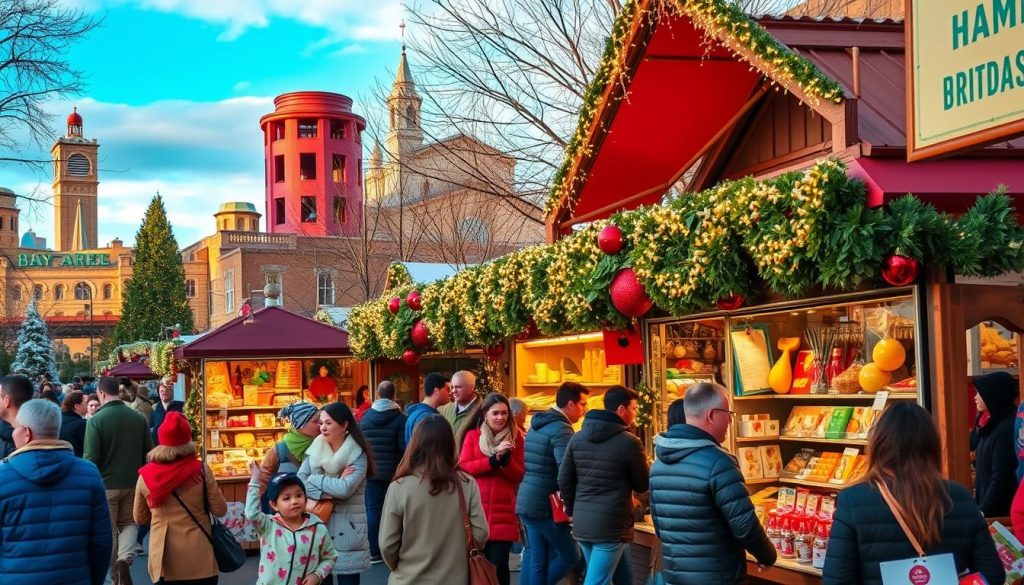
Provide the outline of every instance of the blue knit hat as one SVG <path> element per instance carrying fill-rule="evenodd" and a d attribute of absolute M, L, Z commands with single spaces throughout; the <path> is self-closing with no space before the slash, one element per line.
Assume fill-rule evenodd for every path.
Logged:
<path fill-rule="evenodd" d="M 293 429 L 297 431 L 307 424 L 313 417 L 317 416 L 319 409 L 311 403 L 306 401 L 299 401 L 291 404 L 279 411 L 278 416 L 280 418 L 289 420 Z"/>

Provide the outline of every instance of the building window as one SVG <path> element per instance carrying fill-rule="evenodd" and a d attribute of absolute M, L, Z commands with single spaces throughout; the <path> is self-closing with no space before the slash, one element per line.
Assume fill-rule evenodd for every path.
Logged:
<path fill-rule="evenodd" d="M 315 180 L 317 177 L 317 162 L 315 153 L 300 153 L 300 180 Z"/>
<path fill-rule="evenodd" d="M 317 279 L 318 283 L 318 305 L 329 306 L 333 306 L 335 302 L 335 290 L 333 276 L 325 272 L 320 272 Z"/>
<path fill-rule="evenodd" d="M 17 232 L 17 217 L 13 217 L 10 222 L 11 228 L 12 231 Z"/>
<path fill-rule="evenodd" d="M 274 181 L 278 183 L 285 182 L 285 155 L 274 155 Z"/>
<path fill-rule="evenodd" d="M 301 199 L 301 221 L 304 223 L 315 223 L 317 220 L 316 201 L 316 197 L 312 196 L 303 196 Z"/>
<path fill-rule="evenodd" d="M 407 127 L 413 129 L 417 127 L 416 112 L 414 106 L 410 105 L 407 109 L 406 113 L 406 117 Z"/>
<path fill-rule="evenodd" d="M 235 300 L 234 297 L 234 282 L 233 277 L 234 273 L 233 270 L 226 270 L 224 277 L 225 303 L 225 312 L 230 313 L 234 311 Z"/>
<path fill-rule="evenodd" d="M 332 182 L 341 183 L 345 181 L 345 172 L 346 160 L 345 156 L 338 154 L 332 154 Z"/>
<path fill-rule="evenodd" d="M 346 199 L 342 197 L 335 197 L 333 201 L 333 215 L 335 223 L 340 224 L 348 223 Z"/>
<path fill-rule="evenodd" d="M 259 220 L 257 219 L 252 219 L 251 222 L 251 231 L 256 232 L 260 231 L 259 230 Z"/>
<path fill-rule="evenodd" d="M 275 198 L 275 210 L 274 217 L 275 225 L 280 225 L 286 223 L 286 206 L 284 198 Z"/>
<path fill-rule="evenodd" d="M 193 279 L 187 279 L 185 284 L 186 286 L 186 294 L 187 298 L 195 298 L 196 294 L 196 281 Z"/>
<path fill-rule="evenodd" d="M 317 119 L 300 119 L 298 123 L 298 138 L 317 138 Z"/>
<path fill-rule="evenodd" d="M 69 156 L 67 160 L 67 174 L 71 176 L 89 176 L 91 165 L 89 160 L 86 156 L 76 153 Z"/>
<path fill-rule="evenodd" d="M 362 175 L 362 160 L 358 158 L 356 167 L 357 173 L 357 184 L 361 185 L 363 180 Z"/>
<path fill-rule="evenodd" d="M 264 272 L 265 278 L 265 285 L 273 284 L 277 285 L 279 293 L 278 296 L 278 305 L 283 306 L 284 293 L 283 292 L 283 277 L 282 273 L 274 271 Z"/>
<path fill-rule="evenodd" d="M 225 220 L 222 220 L 222 230 L 226 231 L 226 230 L 230 229 L 228 228 L 229 224 L 227 219 L 223 219 Z"/>
<path fill-rule="evenodd" d="M 57 284 L 54 289 L 54 299 L 58 301 L 64 300 L 65 292 L 65 286 L 62 284 Z"/>
<path fill-rule="evenodd" d="M 475 217 L 470 217 L 463 219 L 460 223 L 459 230 L 463 241 L 484 243 L 488 241 L 489 237 L 489 232 L 483 221 Z"/>
<path fill-rule="evenodd" d="M 74 292 L 75 300 L 89 300 L 92 298 L 91 289 L 87 283 L 83 282 L 78 282 L 75 286 Z"/>
<path fill-rule="evenodd" d="M 0 217 L 0 229 L 3 229 L 3 217 Z"/>
<path fill-rule="evenodd" d="M 11 290 L 11 297 L 13 301 L 18 302 L 22 301 L 22 288 L 18 285 L 14 285 Z"/>
<path fill-rule="evenodd" d="M 102 296 L 103 300 L 113 300 L 113 288 L 112 284 L 108 284 L 104 284 L 102 291 Z"/>
<path fill-rule="evenodd" d="M 272 140 L 276 141 L 284 139 L 285 134 L 284 123 L 274 123 L 271 125 L 272 135 Z"/>
<path fill-rule="evenodd" d="M 430 185 L 429 181 L 425 180 L 424 181 L 421 188 L 421 196 L 424 200 L 428 197 L 430 189 Z"/>
<path fill-rule="evenodd" d="M 33 287 L 33 298 L 38 301 L 43 299 L 44 293 L 44 287 L 40 284 L 35 284 Z"/>
<path fill-rule="evenodd" d="M 245 220 L 241 218 L 235 218 L 235 230 L 238 231 L 244 231 L 245 229 Z"/>
<path fill-rule="evenodd" d="M 345 138 L 345 122 L 341 120 L 330 120 L 330 126 L 331 138 L 337 140 L 341 140 Z"/>

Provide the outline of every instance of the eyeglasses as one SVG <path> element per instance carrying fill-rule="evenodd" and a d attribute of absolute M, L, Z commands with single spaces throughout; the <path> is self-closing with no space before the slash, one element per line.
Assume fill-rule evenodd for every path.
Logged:
<path fill-rule="evenodd" d="M 730 420 L 734 418 L 738 413 L 734 411 L 729 410 L 720 408 L 711 409 L 711 412 L 720 411 L 728 414 L 730 418 Z"/>

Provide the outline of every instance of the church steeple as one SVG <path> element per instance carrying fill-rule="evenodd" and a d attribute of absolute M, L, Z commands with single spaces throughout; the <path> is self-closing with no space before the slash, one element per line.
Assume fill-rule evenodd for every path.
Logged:
<path fill-rule="evenodd" d="M 389 129 L 385 145 L 392 159 L 401 159 L 404 154 L 422 145 L 423 139 L 420 123 L 422 99 L 416 91 L 414 80 L 408 63 L 404 38 L 405 24 L 403 20 L 401 26 L 403 41 L 400 58 L 391 92 L 388 98 L 389 120 Z"/>

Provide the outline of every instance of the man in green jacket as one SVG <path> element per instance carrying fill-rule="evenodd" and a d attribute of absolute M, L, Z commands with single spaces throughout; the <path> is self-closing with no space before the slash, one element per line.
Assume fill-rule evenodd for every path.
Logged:
<path fill-rule="evenodd" d="M 451 392 L 454 402 L 439 407 L 438 411 L 448 422 L 452 426 L 456 442 L 456 456 L 458 456 L 461 447 L 464 434 L 467 426 L 482 403 L 476 392 L 475 388 L 476 376 L 470 371 L 458 371 L 453 376 L 451 382 Z"/>
<path fill-rule="evenodd" d="M 88 420 L 85 437 L 84 458 L 94 463 L 99 469 L 103 479 L 113 527 L 114 538 L 117 543 L 112 561 L 112 576 L 114 585 L 133 585 L 130 571 L 137 534 L 133 516 L 135 490 L 139 475 L 138 469 L 146 463 L 146 455 L 153 445 L 145 417 L 119 399 L 117 380 L 105 376 L 98 381 L 97 391 L 102 407 Z"/>

